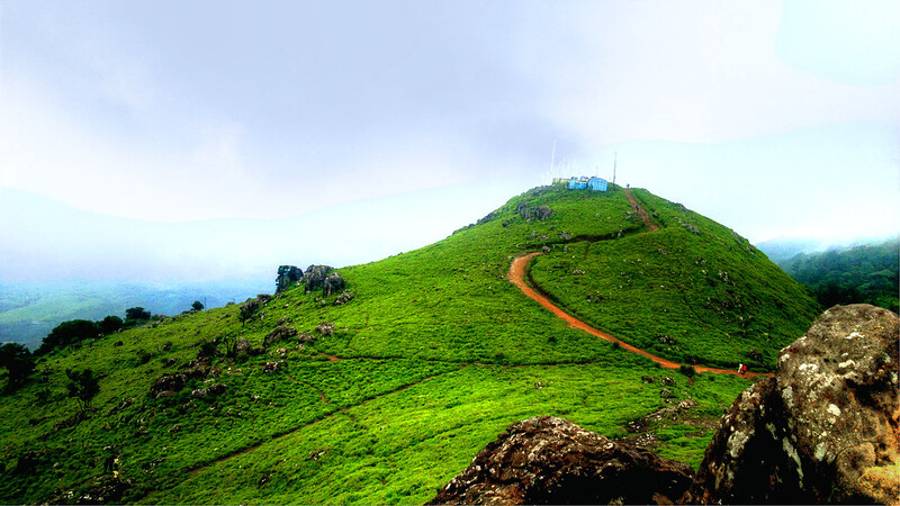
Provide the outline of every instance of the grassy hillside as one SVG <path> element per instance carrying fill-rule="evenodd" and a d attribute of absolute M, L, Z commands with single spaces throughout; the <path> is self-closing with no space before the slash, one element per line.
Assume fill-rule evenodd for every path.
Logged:
<path fill-rule="evenodd" d="M 660 227 L 657 232 L 634 234 L 615 241 L 577 242 L 537 258 L 530 275 L 539 287 L 580 318 L 631 343 L 673 360 L 723 366 L 748 363 L 756 369 L 773 367 L 777 351 L 803 334 L 818 312 L 818 307 L 799 286 L 746 240 L 731 230 L 686 209 L 642 190 L 635 190 L 634 195 Z"/>
<path fill-rule="evenodd" d="M 699 404 L 673 420 L 649 426 L 661 454 L 698 464 L 716 418 L 748 381 L 739 378 L 702 375 L 692 380 L 570 328 L 527 298 L 505 279 L 512 257 L 553 243 L 555 250 L 540 262 L 561 259 L 567 241 L 611 239 L 602 245 L 638 239 L 643 226 L 621 191 L 599 194 L 540 188 L 516 197 L 484 220 L 428 247 L 368 264 L 339 269 L 355 297 L 345 305 L 334 305 L 334 297 L 293 287 L 269 300 L 253 318 L 242 324 L 238 305 L 181 316 L 91 341 L 42 357 L 32 383 L 0 402 L 0 461 L 5 479 L 0 481 L 0 502 L 77 501 L 86 494 L 118 502 L 178 503 L 345 502 L 423 503 L 509 424 L 534 415 L 559 415 L 611 437 L 625 437 L 627 423 L 690 398 Z M 86 367 L 100 374 L 100 392 L 82 421 L 74 400 L 66 396 L 66 370 Z M 263 348 L 265 337 L 280 326 L 312 335 L 315 341 L 302 343 L 293 336 L 271 342 L 261 354 L 229 359 L 223 351 L 239 337 Z M 172 397 L 150 395 L 152 384 L 164 374 L 197 371 Z M 704 331 L 680 337 L 692 350 L 718 336 Z M 209 341 L 219 344 L 207 367 L 194 361 Z M 769 292 L 739 294 L 759 304 L 776 306 Z M 792 320 L 768 320 L 783 325 L 806 326 L 805 313 Z M 670 258 L 677 263 L 693 261 L 672 245 Z M 756 341 L 771 354 L 781 338 Z M 335 324 L 332 336 L 315 331 L 323 321 Z M 701 358 L 728 355 L 726 344 Z M 773 287 L 785 280 L 783 274 L 768 281 Z M 756 286 L 742 283 L 733 290 L 754 290 Z M 746 267 L 735 260 L 732 277 Z M 767 273 L 770 263 L 751 264 Z M 661 318 L 674 327 L 682 320 Z M 204 388 L 222 393 L 202 395 Z M 579 265 L 593 269 L 594 260 Z"/>

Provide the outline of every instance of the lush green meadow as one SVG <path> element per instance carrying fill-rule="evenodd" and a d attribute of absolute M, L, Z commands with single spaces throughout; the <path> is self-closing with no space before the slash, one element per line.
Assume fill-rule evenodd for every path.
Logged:
<path fill-rule="evenodd" d="M 127 486 L 120 502 L 178 503 L 345 502 L 423 503 L 508 425 L 534 415 L 558 415 L 612 437 L 627 437 L 626 423 L 688 398 L 699 403 L 677 421 L 652 425 L 661 454 L 698 464 L 717 416 L 749 382 L 738 378 L 701 375 L 691 380 L 569 327 L 519 292 L 505 277 L 514 256 L 552 244 L 553 252 L 538 259 L 532 272 L 537 282 L 577 315 L 638 344 L 662 331 L 679 339 L 676 352 L 650 347 L 662 355 L 696 354 L 702 362 L 727 363 L 740 359 L 747 346 L 757 347 L 767 363 L 779 347 L 805 331 L 816 305 L 766 258 L 716 224 L 691 214 L 703 240 L 681 235 L 677 209 L 645 192 L 636 192 L 665 228 L 648 235 L 620 189 L 601 194 L 542 187 L 518 196 L 480 222 L 428 247 L 368 264 L 338 269 L 355 296 L 347 305 L 333 305 L 334 297 L 296 287 L 275 296 L 249 321 L 240 322 L 238 305 L 180 316 L 58 350 L 42 358 L 31 382 L 0 402 L 0 503 L 37 502 L 86 492 L 115 473 Z M 653 319 L 634 314 L 637 292 L 670 275 L 679 295 L 701 298 L 714 295 L 742 301 L 754 322 L 743 335 L 731 329 L 733 313 L 723 316 L 692 303 L 663 310 L 671 300 L 663 288 L 653 289 L 645 304 L 652 308 Z M 150 396 L 150 388 L 161 375 L 183 370 L 207 341 L 220 343 L 211 374 L 191 381 L 170 398 Z M 66 395 L 66 370 L 87 367 L 101 375 L 100 390 L 84 420 L 77 419 L 77 403 Z M 278 325 L 316 336 L 315 342 L 301 344 L 295 336 L 268 344 L 262 354 L 233 359 L 225 354 L 226 343 L 243 337 L 259 348 Z M 711 264 L 707 271 L 726 269 L 736 284 L 694 289 L 678 269 L 694 269 L 697 254 Z M 583 303 L 584 289 L 605 290 L 621 281 L 624 268 L 632 272 L 626 298 L 604 292 L 603 310 L 593 312 Z M 200 397 L 191 390 L 224 384 L 224 394 Z M 622 258 L 613 270 L 606 269 L 610 247 Z M 313 330 L 324 321 L 335 324 L 333 336 Z M 525 219 L 542 206 L 550 207 L 550 217 Z M 586 273 L 571 284 L 569 274 L 576 263 Z M 616 328 L 607 314 L 619 314 L 628 323 Z M 688 320 L 685 307 L 701 312 L 703 319 Z M 667 262 L 651 261 L 661 248 L 666 249 Z M 769 337 L 755 334 L 764 327 Z"/>
<path fill-rule="evenodd" d="M 758 370 L 773 368 L 777 351 L 803 334 L 818 312 L 818 308 L 801 287 L 746 240 L 731 230 L 686 209 L 641 190 L 634 190 L 635 195 L 661 227 L 657 232 L 630 235 L 617 240 L 574 243 L 537 258 L 530 273 L 535 284 L 555 299 L 572 314 L 631 343 L 672 360 L 730 367 L 745 362 Z"/>

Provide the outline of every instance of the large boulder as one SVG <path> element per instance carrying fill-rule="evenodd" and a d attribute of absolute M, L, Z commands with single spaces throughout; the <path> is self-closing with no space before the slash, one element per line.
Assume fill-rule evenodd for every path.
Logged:
<path fill-rule="evenodd" d="M 463 472 L 442 489 L 430 504 L 477 504 L 500 505 L 531 504 L 668 504 L 682 495 L 691 482 L 691 469 L 686 465 L 661 459 L 649 451 L 587 431 L 570 422 L 555 417 L 538 417 L 514 424 L 494 442 L 488 445 Z"/>
<path fill-rule="evenodd" d="M 302 269 L 292 265 L 283 265 L 278 267 L 276 282 L 276 294 L 290 287 L 295 285 L 302 280 L 304 273 Z"/>
<path fill-rule="evenodd" d="M 303 280 L 305 285 L 306 292 L 310 292 L 322 288 L 328 275 L 334 271 L 333 267 L 325 265 L 310 265 L 304 274 Z"/>
<path fill-rule="evenodd" d="M 343 290 L 345 286 L 345 282 L 338 272 L 333 272 L 326 277 L 323 283 L 323 295 L 328 296 Z"/>
<path fill-rule="evenodd" d="M 835 306 L 825 312 L 802 337 L 780 352 L 776 376 L 758 383 L 741 394 L 723 418 L 701 464 L 695 484 L 684 498 L 683 502 L 741 504 L 766 503 L 900 503 L 900 446 L 898 442 L 900 411 L 898 396 L 898 336 L 900 332 L 897 314 L 868 305 Z"/>

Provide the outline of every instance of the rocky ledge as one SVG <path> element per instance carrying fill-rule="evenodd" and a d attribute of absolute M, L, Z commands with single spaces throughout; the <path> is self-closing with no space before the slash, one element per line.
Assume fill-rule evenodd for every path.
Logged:
<path fill-rule="evenodd" d="M 467 469 L 441 490 L 430 504 L 480 504 L 491 505 L 524 504 L 670 504 L 681 495 L 691 482 L 691 469 L 686 465 L 661 459 L 651 452 L 626 443 L 613 441 L 562 419 L 551 417 L 538 417 L 514 425 L 481 452 Z"/>
<path fill-rule="evenodd" d="M 898 343 L 900 324 L 895 313 L 867 305 L 836 306 L 825 312 L 801 338 L 780 352 L 777 373 L 745 390 L 724 415 L 695 478 L 684 464 L 661 459 L 648 451 L 586 431 L 565 420 L 548 417 L 534 418 L 514 425 L 481 452 L 470 466 L 440 491 L 431 504 L 660 504 L 676 502 L 693 504 L 900 503 L 900 400 L 898 396 Z"/>

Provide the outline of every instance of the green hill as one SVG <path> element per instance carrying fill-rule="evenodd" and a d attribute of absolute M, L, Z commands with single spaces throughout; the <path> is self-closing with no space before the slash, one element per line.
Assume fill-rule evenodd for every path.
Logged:
<path fill-rule="evenodd" d="M 546 246 L 552 251 L 536 260 L 532 274 L 540 286 L 574 314 L 659 354 L 679 359 L 691 353 L 699 362 L 733 364 L 755 349 L 767 365 L 776 350 L 803 332 L 817 309 L 799 286 L 731 231 L 642 191 L 634 191 L 663 227 L 648 233 L 620 188 L 601 195 L 546 187 L 528 191 L 479 221 L 430 246 L 368 264 L 338 269 L 354 298 L 335 306 L 337 296 L 291 288 L 267 301 L 243 324 L 239 305 L 182 316 L 94 340 L 42 357 L 32 381 L 0 404 L 1 502 L 83 501 L 84 494 L 103 501 L 164 503 L 355 502 L 422 503 L 469 463 L 474 454 L 511 423 L 536 415 L 558 415 L 611 437 L 626 437 L 628 423 L 689 398 L 698 404 L 675 419 L 650 424 L 651 441 L 661 454 L 697 465 L 720 412 L 748 382 L 741 378 L 705 374 L 692 378 L 655 367 L 651 362 L 568 326 L 522 294 L 505 278 L 513 257 Z M 76 402 L 67 395 L 66 370 L 88 367 L 100 376 L 100 391 L 86 416 L 79 416 Z M 150 390 L 160 377 L 181 373 L 186 381 L 160 396 Z M 228 357 L 238 339 L 245 339 L 263 352 Z M 677 339 L 672 348 L 653 346 L 659 332 Z M 603 301 L 587 307 L 582 300 L 599 290 Z M 752 317 L 750 324 L 734 323 L 738 316 Z M 620 262 L 609 271 L 610 254 Z M 696 277 L 700 267 L 713 275 Z M 576 267 L 586 274 L 568 276 Z"/>
<path fill-rule="evenodd" d="M 640 347 L 671 360 L 725 366 L 747 363 L 757 368 L 773 368 L 777 351 L 803 334 L 818 311 L 815 303 L 775 265 L 745 239 L 734 232 L 698 214 L 641 190 L 634 190 L 634 196 L 661 227 L 657 232 L 630 235 L 614 241 L 578 242 L 538 258 L 531 271 L 531 277 L 537 286 L 560 302 L 571 313 Z"/>

